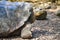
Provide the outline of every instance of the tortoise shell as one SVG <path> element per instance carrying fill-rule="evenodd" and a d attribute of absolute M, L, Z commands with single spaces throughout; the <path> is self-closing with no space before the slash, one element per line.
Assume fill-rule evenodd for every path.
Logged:
<path fill-rule="evenodd" d="M 2 35 L 6 34 L 5 35 L 10 33 L 14 31 L 23 26 L 26 21 L 27 21 L 31 14 L 30 8 L 31 9 L 32 8 L 31 4 L 23 2 L 12 2 L 4 1 L 6 2 L 0 1 L 0 34 L 4 34 Z"/>

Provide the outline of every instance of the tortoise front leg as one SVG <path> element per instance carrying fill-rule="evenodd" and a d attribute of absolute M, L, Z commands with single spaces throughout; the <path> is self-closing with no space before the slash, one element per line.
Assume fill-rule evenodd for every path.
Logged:
<path fill-rule="evenodd" d="M 31 28 L 31 24 L 29 23 L 27 23 L 25 27 L 21 30 L 21 37 L 25 39 L 31 38 L 32 36 L 32 34 L 30 30 Z"/>

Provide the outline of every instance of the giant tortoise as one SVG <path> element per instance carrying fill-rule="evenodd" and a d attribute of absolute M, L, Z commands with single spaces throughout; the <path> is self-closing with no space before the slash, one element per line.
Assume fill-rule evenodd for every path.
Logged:
<path fill-rule="evenodd" d="M 14 36 L 15 35 L 21 34 L 21 36 L 22 38 L 30 38 L 31 35 L 29 35 L 29 33 L 28 33 L 29 31 L 27 31 L 26 35 L 24 35 L 24 32 L 26 32 L 26 31 L 25 31 L 26 30 L 25 28 L 27 27 L 27 24 L 28 26 L 32 26 L 30 24 L 32 24 L 34 21 L 35 20 L 34 13 L 33 13 L 33 8 L 32 7 L 31 4 L 28 3 L 26 2 L 9 2 L 9 1 L 0 1 L 0 37 L 8 37 L 8 36 Z M 26 37 L 23 36 L 29 35 L 29 36 Z M 29 30 L 29 28 L 27 28 Z M 24 32 L 22 30 L 24 30 Z M 22 33 L 20 33 L 22 31 Z M 30 32 L 30 33 L 32 33 Z M 25 30 L 24 29 L 25 29 Z M 23 33 L 23 34 L 22 33 Z"/>

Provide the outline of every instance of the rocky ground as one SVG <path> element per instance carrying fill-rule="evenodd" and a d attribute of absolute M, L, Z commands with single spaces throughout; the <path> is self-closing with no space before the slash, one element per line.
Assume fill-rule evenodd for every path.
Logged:
<path fill-rule="evenodd" d="M 14 38 L 16 37 L 12 38 L 7 38 L 5 39 L 1 38 L 0 40 L 60 40 L 60 18 L 59 17 L 55 15 L 54 10 L 53 12 L 48 10 L 47 12 L 48 14 L 47 13 L 47 18 L 44 20 L 35 20 L 35 21 L 32 25 L 31 29 L 33 37 L 30 39 L 23 39 L 19 37 L 18 37 Z M 60 8 L 59 6 L 58 10 Z"/>

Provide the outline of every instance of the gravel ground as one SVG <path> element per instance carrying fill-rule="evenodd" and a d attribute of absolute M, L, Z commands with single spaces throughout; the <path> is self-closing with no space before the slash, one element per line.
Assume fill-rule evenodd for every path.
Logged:
<path fill-rule="evenodd" d="M 39 38 L 35 40 L 60 40 L 60 18 L 59 17 L 55 15 L 55 13 L 48 11 L 47 14 L 48 12 L 47 19 L 45 20 L 37 20 L 32 24 L 33 28 L 32 26 L 33 37 L 35 38 Z"/>
<path fill-rule="evenodd" d="M 31 29 L 33 37 L 32 39 L 23 39 L 19 37 L 20 38 L 15 38 L 3 39 L 0 40 L 60 40 L 60 18 L 55 15 L 56 14 L 48 11 L 47 14 L 48 12 L 47 17 L 47 19 L 45 20 L 35 20 L 35 21 L 32 25 Z"/>

